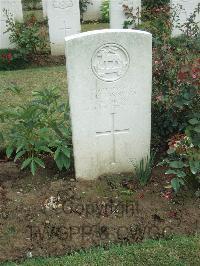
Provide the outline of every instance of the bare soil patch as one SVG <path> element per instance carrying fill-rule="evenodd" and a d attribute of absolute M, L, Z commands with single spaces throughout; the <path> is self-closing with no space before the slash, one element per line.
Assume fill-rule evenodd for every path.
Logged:
<path fill-rule="evenodd" d="M 65 56 L 53 56 L 50 54 L 42 54 L 40 55 L 35 55 L 34 58 L 31 59 L 31 67 L 43 67 L 56 66 L 65 65 Z"/>
<path fill-rule="evenodd" d="M 142 187 L 132 180 L 132 176 L 124 175 L 102 177 L 93 182 L 85 182 L 75 181 L 73 173 L 57 173 L 53 165 L 49 164 L 48 169 L 43 170 L 33 177 L 27 172 L 21 172 L 16 164 L 2 159 L 0 166 L 0 261 L 23 259 L 29 255 L 36 256 L 62 255 L 80 249 L 103 244 L 128 242 L 132 243 L 142 241 L 147 238 L 169 238 L 174 234 L 180 234 L 193 235 L 200 232 L 200 199 L 196 197 L 192 191 L 185 190 L 176 197 L 164 187 L 170 182 L 164 174 L 165 169 L 158 167 L 154 168 L 151 181 L 146 187 Z"/>

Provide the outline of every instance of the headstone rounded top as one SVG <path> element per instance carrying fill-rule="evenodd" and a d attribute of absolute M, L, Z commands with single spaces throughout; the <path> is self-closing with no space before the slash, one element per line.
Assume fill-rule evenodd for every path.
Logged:
<path fill-rule="evenodd" d="M 122 33 L 126 34 L 127 33 L 138 34 L 142 35 L 141 34 L 148 36 L 152 36 L 152 34 L 148 32 L 140 30 L 124 29 L 105 29 L 101 30 L 97 30 L 89 31 L 72 35 L 70 36 L 65 37 L 65 40 L 66 42 L 72 40 L 84 37 L 96 35 L 103 34 Z"/>

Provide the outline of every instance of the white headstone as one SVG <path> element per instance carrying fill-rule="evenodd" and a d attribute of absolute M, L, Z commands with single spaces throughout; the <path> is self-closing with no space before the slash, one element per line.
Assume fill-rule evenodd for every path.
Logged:
<path fill-rule="evenodd" d="M 152 76 L 152 37 L 150 33 L 140 31 L 128 30 L 100 30 L 79 34 L 66 38 L 66 50 L 69 98 L 71 111 L 73 142 L 76 177 L 83 179 L 94 179 L 103 174 L 127 172 L 133 171 L 134 167 L 132 162 L 137 162 L 148 155 L 150 150 L 151 120 L 151 98 Z"/>
<path fill-rule="evenodd" d="M 104 0 L 91 0 L 90 4 L 88 4 L 86 12 L 83 15 L 83 20 L 86 21 L 96 21 L 100 19 L 101 17 L 101 8 L 103 1 Z"/>
<path fill-rule="evenodd" d="M 127 18 L 124 13 L 123 6 L 123 5 L 127 5 L 128 7 L 133 8 L 133 14 L 138 17 L 140 16 L 141 8 L 141 0 L 110 0 L 110 28 L 115 29 L 122 29 L 124 25 L 124 21 L 128 19 Z"/>
<path fill-rule="evenodd" d="M 9 48 L 13 48 L 13 44 L 10 44 L 9 37 L 9 33 L 5 33 L 6 29 L 7 30 L 6 26 L 6 22 L 7 18 L 4 12 L 4 10 L 7 10 L 12 17 L 16 20 L 20 21 L 23 20 L 23 16 L 21 0 L 0 0 L 0 49 Z"/>
<path fill-rule="evenodd" d="M 179 21 L 174 23 L 174 27 L 172 32 L 172 36 L 178 36 L 182 34 L 182 31 L 177 27 L 179 23 L 180 26 L 183 25 L 190 16 L 198 6 L 199 4 L 199 12 L 197 15 L 196 21 L 199 22 L 199 26 L 200 24 L 200 0 L 171 0 L 171 7 L 174 8 L 179 16 Z"/>
<path fill-rule="evenodd" d="M 47 1 L 49 0 L 42 0 L 43 16 L 46 17 L 47 15 Z"/>
<path fill-rule="evenodd" d="M 64 55 L 65 43 L 64 37 L 74 34 L 79 33 L 81 29 L 80 22 L 80 17 L 79 0 L 48 0 L 47 3 L 47 9 L 49 28 L 49 34 L 50 38 L 51 50 L 52 55 Z"/>

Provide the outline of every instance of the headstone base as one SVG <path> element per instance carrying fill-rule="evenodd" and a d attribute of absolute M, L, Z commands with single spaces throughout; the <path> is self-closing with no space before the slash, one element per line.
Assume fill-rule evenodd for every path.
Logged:
<path fill-rule="evenodd" d="M 51 55 L 53 56 L 57 56 L 64 55 L 65 53 L 65 48 L 64 44 L 51 44 Z"/>

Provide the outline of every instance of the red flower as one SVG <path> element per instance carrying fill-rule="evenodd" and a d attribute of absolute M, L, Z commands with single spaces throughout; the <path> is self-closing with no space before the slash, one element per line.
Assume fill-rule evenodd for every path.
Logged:
<path fill-rule="evenodd" d="M 195 72 L 196 73 L 200 72 L 200 67 L 194 67 L 192 70 L 193 74 Z"/>
<path fill-rule="evenodd" d="M 179 80 L 183 80 L 187 78 L 188 74 L 187 72 L 179 72 L 178 74 L 178 78 Z"/>
<path fill-rule="evenodd" d="M 7 59 L 10 60 L 12 59 L 12 54 L 10 53 L 7 54 Z"/>

